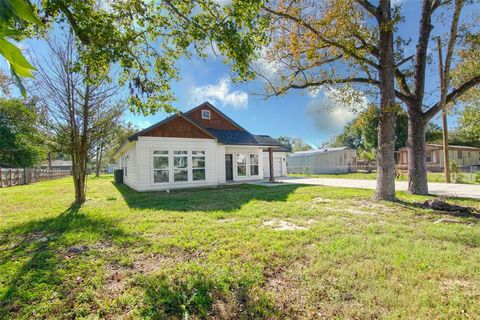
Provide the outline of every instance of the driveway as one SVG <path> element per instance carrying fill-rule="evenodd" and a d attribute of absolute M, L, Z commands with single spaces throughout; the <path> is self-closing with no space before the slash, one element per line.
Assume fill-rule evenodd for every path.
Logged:
<path fill-rule="evenodd" d="M 353 179 L 331 178 L 311 178 L 285 177 L 276 179 L 279 182 L 294 184 L 318 185 L 338 187 L 358 188 L 365 189 L 376 189 L 376 180 L 361 180 Z M 457 184 L 435 183 L 429 183 L 429 193 L 440 196 L 459 197 L 473 198 L 480 199 L 480 185 Z M 396 181 L 396 190 L 401 191 L 406 191 L 408 187 L 408 183 L 404 181 Z"/>

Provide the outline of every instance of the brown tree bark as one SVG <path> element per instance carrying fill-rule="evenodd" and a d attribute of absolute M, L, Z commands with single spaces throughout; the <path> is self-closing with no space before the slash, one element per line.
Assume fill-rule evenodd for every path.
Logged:
<path fill-rule="evenodd" d="M 385 200 L 392 201 L 396 200 L 395 193 L 395 162 L 394 158 L 396 111 L 394 77 L 395 72 L 393 50 L 393 29 L 391 25 L 391 5 L 390 0 L 381 0 L 380 2 L 378 18 L 380 27 L 380 37 L 379 58 L 380 66 L 379 75 L 380 81 L 381 107 L 378 131 L 377 173 L 377 186 L 374 198 L 377 200 Z"/>
<path fill-rule="evenodd" d="M 95 171 L 96 177 L 99 177 L 100 173 L 101 162 L 103 157 L 103 144 L 100 144 L 100 145 L 97 150 L 96 157 L 96 162 Z"/>
<path fill-rule="evenodd" d="M 415 114 L 416 108 L 409 108 L 407 148 L 408 148 L 408 189 L 409 193 L 427 195 L 428 193 L 426 156 L 426 143 L 425 139 L 426 123 L 421 114 Z"/>

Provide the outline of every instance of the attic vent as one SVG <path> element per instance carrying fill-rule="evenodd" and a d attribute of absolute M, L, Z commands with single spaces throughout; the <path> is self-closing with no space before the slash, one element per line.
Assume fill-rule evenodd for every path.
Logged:
<path fill-rule="evenodd" d="M 202 119 L 211 119 L 211 114 L 210 110 L 202 110 Z"/>

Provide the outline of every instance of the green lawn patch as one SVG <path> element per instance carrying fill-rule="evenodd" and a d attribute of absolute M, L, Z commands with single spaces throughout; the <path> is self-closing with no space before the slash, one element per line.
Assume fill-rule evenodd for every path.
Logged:
<path fill-rule="evenodd" d="M 0 189 L 0 319 L 72 319 L 76 318 L 177 319 L 184 317 L 192 319 L 329 319 L 480 318 L 480 224 L 474 214 L 461 216 L 437 212 L 417 207 L 415 203 L 429 198 L 399 193 L 399 203 L 375 203 L 371 202 L 372 190 L 334 188 L 318 186 L 284 185 L 273 187 L 238 185 L 204 189 L 138 193 L 123 185 L 114 185 L 112 176 L 88 179 L 88 201 L 81 207 L 71 205 L 73 190 L 70 178 L 10 188 Z M 466 199 L 453 199 L 448 201 L 480 210 L 480 202 Z"/>

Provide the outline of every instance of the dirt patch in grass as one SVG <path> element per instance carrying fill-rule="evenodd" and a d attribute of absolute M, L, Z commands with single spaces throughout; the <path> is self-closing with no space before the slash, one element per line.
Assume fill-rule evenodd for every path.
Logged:
<path fill-rule="evenodd" d="M 282 220 L 274 218 L 263 222 L 262 225 L 264 227 L 268 227 L 274 229 L 272 230 L 281 231 L 289 231 L 304 230 L 308 230 L 309 228 L 305 226 L 298 225 L 292 222 L 284 220 Z"/>
<path fill-rule="evenodd" d="M 466 279 L 451 278 L 447 278 L 440 282 L 440 289 L 445 292 L 455 292 L 459 290 L 466 296 L 473 297 L 480 297 L 480 288 L 477 283 Z"/>

